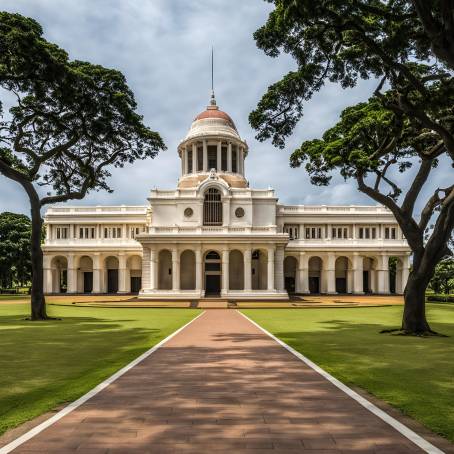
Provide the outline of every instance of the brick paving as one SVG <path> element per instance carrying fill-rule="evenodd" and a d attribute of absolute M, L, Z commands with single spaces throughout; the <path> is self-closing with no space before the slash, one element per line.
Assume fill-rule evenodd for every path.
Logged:
<path fill-rule="evenodd" d="M 283 348 L 234 310 L 212 310 L 207 312 L 153 354 L 83 405 L 16 449 L 15 453 L 141 453 L 255 453 L 259 452 L 329 454 L 346 453 L 415 453 L 423 451 L 346 395 Z"/>

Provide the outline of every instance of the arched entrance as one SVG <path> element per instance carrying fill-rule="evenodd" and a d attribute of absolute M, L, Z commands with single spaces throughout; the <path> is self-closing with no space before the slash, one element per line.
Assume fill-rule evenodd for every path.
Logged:
<path fill-rule="evenodd" d="M 321 293 L 321 287 L 322 265 L 322 261 L 320 257 L 315 256 L 310 258 L 308 265 L 309 271 L 309 293 L 314 294 Z"/>
<path fill-rule="evenodd" d="M 231 250 L 229 254 L 229 290 L 244 290 L 244 260 L 243 253 L 238 250 Z"/>
<path fill-rule="evenodd" d="M 170 251 L 166 249 L 164 249 L 159 252 L 158 261 L 158 289 L 163 290 L 172 290 L 172 255 Z"/>
<path fill-rule="evenodd" d="M 348 258 L 344 256 L 337 258 L 335 264 L 335 285 L 336 293 L 344 294 L 351 291 L 349 284 L 349 271 L 350 267 Z"/>
<path fill-rule="evenodd" d="M 195 272 L 196 266 L 196 260 L 194 251 L 190 250 L 186 250 L 181 253 L 180 259 L 180 286 L 181 290 L 194 290 L 196 287 L 196 276 Z"/>
<path fill-rule="evenodd" d="M 251 264 L 252 268 L 251 272 L 252 276 L 252 290 L 267 290 L 267 250 L 254 250 L 252 253 L 252 260 Z"/>
<path fill-rule="evenodd" d="M 119 288 L 119 264 L 118 257 L 110 256 L 105 259 L 106 277 L 106 285 L 107 293 L 117 293 Z"/>
<path fill-rule="evenodd" d="M 296 281 L 297 259 L 292 256 L 287 256 L 284 260 L 284 270 L 285 284 L 285 288 L 288 293 L 295 293 L 296 289 Z"/>
<path fill-rule="evenodd" d="M 83 293 L 91 293 L 93 290 L 93 261 L 91 257 L 87 256 L 82 256 L 79 261 L 78 274 L 78 281 L 77 286 L 78 292 Z"/>
<path fill-rule="evenodd" d="M 205 296 L 219 296 L 221 291 L 221 259 L 219 254 L 215 251 L 209 251 L 205 256 L 204 264 L 205 280 Z"/>
<path fill-rule="evenodd" d="M 57 256 L 52 259 L 51 265 L 52 273 L 52 293 L 67 293 L 67 261 L 66 257 L 62 256 Z"/>
<path fill-rule="evenodd" d="M 139 293 L 142 287 L 142 257 L 135 255 L 137 256 L 132 256 L 128 258 L 127 265 L 127 270 L 129 274 L 129 291 L 132 293 Z"/>

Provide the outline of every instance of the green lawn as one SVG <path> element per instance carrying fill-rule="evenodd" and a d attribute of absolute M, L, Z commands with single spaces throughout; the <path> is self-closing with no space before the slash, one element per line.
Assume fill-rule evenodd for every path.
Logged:
<path fill-rule="evenodd" d="M 454 441 L 454 305 L 438 304 L 428 304 L 428 315 L 432 328 L 451 337 L 420 338 L 379 334 L 379 330 L 399 326 L 402 307 L 297 310 L 293 309 L 254 309 L 241 311 L 246 315 L 345 383 L 359 386 L 418 420 L 434 431 Z"/>
<path fill-rule="evenodd" d="M 0 433 L 24 422 L 65 402 L 73 401 L 197 315 L 201 311 L 184 309 L 129 309 L 62 307 L 48 306 L 49 315 L 62 317 L 62 321 L 32 322 L 23 320 L 30 310 L 28 304 L 0 304 Z"/>

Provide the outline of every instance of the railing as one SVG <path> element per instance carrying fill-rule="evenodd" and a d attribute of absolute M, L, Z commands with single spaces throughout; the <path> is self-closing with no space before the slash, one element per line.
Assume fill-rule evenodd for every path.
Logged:
<path fill-rule="evenodd" d="M 385 214 L 391 214 L 390 210 L 383 206 L 360 206 L 352 205 L 348 206 L 306 205 L 278 205 L 278 214 L 309 213 L 315 213 L 319 212 L 328 213 L 369 213 L 376 214 L 380 213 Z"/>
<path fill-rule="evenodd" d="M 126 213 L 130 214 L 132 213 L 145 215 L 147 212 L 147 206 L 81 206 L 79 207 L 54 207 L 47 209 L 46 215 L 68 214 L 75 213 L 80 214 L 84 213 L 89 214 L 104 213 Z"/>

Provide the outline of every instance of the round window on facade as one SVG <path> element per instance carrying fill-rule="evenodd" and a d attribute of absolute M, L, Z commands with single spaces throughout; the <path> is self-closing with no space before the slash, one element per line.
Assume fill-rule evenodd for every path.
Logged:
<path fill-rule="evenodd" d="M 244 217 L 245 213 L 244 209 L 242 207 L 238 207 L 237 209 L 236 207 L 235 214 L 237 218 L 241 218 Z"/>
<path fill-rule="evenodd" d="M 184 210 L 184 216 L 188 218 L 192 216 L 193 214 L 193 209 L 189 207 Z"/>

